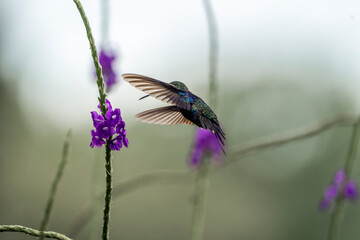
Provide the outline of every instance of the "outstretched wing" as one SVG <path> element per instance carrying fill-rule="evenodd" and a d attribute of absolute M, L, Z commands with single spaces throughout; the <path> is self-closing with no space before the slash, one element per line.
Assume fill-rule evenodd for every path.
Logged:
<path fill-rule="evenodd" d="M 162 107 L 149 110 L 140 113 L 135 116 L 136 118 L 137 119 L 143 122 L 156 124 L 169 125 L 186 124 L 190 125 L 194 125 L 194 123 L 193 123 L 184 117 L 179 110 L 177 106 L 169 106 L 165 107 Z"/>
<path fill-rule="evenodd" d="M 128 82 L 135 87 L 144 92 L 164 102 L 171 104 L 176 105 L 183 109 L 190 110 L 191 106 L 191 103 L 193 103 L 194 99 L 189 93 L 188 91 L 182 90 L 174 86 L 164 82 L 144 76 L 136 74 L 122 74 L 123 79 Z"/>

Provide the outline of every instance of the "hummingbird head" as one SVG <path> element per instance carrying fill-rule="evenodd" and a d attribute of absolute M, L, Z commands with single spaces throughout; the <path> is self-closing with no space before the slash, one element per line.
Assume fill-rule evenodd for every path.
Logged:
<path fill-rule="evenodd" d="M 172 81 L 174 82 L 170 82 L 169 84 L 174 86 L 182 90 L 188 90 L 188 89 L 184 83 L 177 81 Z"/>

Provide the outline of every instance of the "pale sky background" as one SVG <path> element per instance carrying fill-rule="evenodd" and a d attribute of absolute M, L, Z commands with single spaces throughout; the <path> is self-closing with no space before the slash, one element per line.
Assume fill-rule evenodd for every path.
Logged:
<path fill-rule="evenodd" d="M 217 19 L 220 37 L 219 77 L 220 91 L 228 89 L 241 88 L 257 83 L 265 76 L 282 76 L 282 81 L 296 81 L 293 76 L 300 74 L 317 79 L 316 88 L 322 84 L 333 85 L 350 92 L 359 103 L 360 74 L 360 1 L 314 1 L 262 0 L 244 1 L 212 0 Z M 19 97 L 28 119 L 35 119 L 38 112 L 56 126 L 67 128 L 81 126 L 85 121 L 89 121 L 89 112 L 97 108 L 97 87 L 92 81 L 92 62 L 88 42 L 83 24 L 73 1 L 69 0 L 40 0 L 24 1 L 16 0 L 8 1 L 0 0 L 2 26 L 0 66 L 4 76 L 11 81 L 17 81 L 19 89 Z M 168 82 L 177 80 L 184 81 L 192 91 L 206 99 L 207 64 L 208 44 L 206 19 L 201 1 L 186 0 L 180 1 L 159 0 L 147 1 L 143 0 L 123 1 L 114 1 L 109 2 L 111 7 L 110 22 L 110 43 L 121 55 L 117 66 L 118 74 L 128 72 L 143 74 Z M 109 94 L 109 98 L 116 107 L 120 107 L 124 115 L 129 119 L 137 112 L 161 104 L 156 100 L 136 101 L 144 94 L 123 82 Z M 82 2 L 90 22 L 97 44 L 100 39 L 100 1 L 87 0 Z M 312 68 L 331 70 L 334 74 L 334 79 L 325 79 L 307 70 Z"/>

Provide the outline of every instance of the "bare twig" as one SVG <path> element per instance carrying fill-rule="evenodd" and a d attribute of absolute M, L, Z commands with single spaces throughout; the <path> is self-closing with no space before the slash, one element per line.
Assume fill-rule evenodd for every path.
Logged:
<path fill-rule="evenodd" d="M 50 192 L 45 210 L 45 212 L 41 223 L 40 230 L 41 233 L 45 230 L 49 220 L 50 215 L 55 198 L 55 196 L 57 189 L 59 183 L 63 174 L 64 169 L 68 159 L 71 137 L 71 131 L 70 129 L 67 133 L 65 141 L 63 147 L 62 159 L 60 163 L 58 168 L 57 173 L 53 181 L 53 183 L 51 187 Z M 44 239 L 44 235 L 45 234 L 40 234 L 40 240 Z"/>
<path fill-rule="evenodd" d="M 335 116 L 329 118 L 317 123 L 301 128 L 295 130 L 291 130 L 280 134 L 276 134 L 266 137 L 265 137 L 232 147 L 228 150 L 229 154 L 225 165 L 239 160 L 243 157 L 247 156 L 254 153 L 273 147 L 277 147 L 286 144 L 300 140 L 312 137 L 325 131 L 329 129 L 337 126 L 352 125 L 356 123 L 357 119 L 357 115 L 353 114 L 349 114 L 339 114 Z"/>
<path fill-rule="evenodd" d="M 34 229 L 19 225 L 0 225 L 0 232 L 21 232 L 32 236 L 36 236 L 39 237 L 40 235 L 40 231 Z M 46 231 L 44 232 L 43 232 L 45 237 L 54 239 L 65 240 L 71 240 L 71 239 L 62 234 L 56 232 Z"/>

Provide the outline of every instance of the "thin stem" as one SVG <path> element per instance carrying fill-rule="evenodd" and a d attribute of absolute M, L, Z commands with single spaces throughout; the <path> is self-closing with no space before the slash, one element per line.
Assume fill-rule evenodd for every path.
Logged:
<path fill-rule="evenodd" d="M 293 130 L 288 131 L 283 133 L 279 133 L 264 137 L 231 147 L 228 151 L 229 153 L 226 162 L 222 165 L 226 165 L 233 162 L 238 161 L 243 157 L 256 152 L 261 151 L 268 148 L 276 147 L 297 141 L 309 138 L 317 135 L 327 130 L 337 126 L 354 125 L 357 121 L 357 117 L 352 114 L 340 114 L 327 119 L 326 119 L 314 124 L 308 126 Z"/>
<path fill-rule="evenodd" d="M 192 220 L 191 240 L 201 240 L 203 236 L 205 222 L 206 204 L 206 193 L 208 186 L 209 161 L 205 158 L 204 158 L 198 169 L 194 197 L 194 204 Z M 217 91 L 217 86 L 216 79 L 217 69 L 218 47 L 218 38 L 216 22 L 214 12 L 211 5 L 210 0 L 203 0 L 203 3 L 206 16 L 209 33 L 209 99 L 209 103 L 212 108 L 216 109 Z"/>
<path fill-rule="evenodd" d="M 95 43 L 91 30 L 90 25 L 83 8 L 79 0 L 73 0 L 77 7 L 82 19 L 85 26 L 88 38 L 95 67 L 98 80 L 97 81 L 98 88 L 99 92 L 99 96 L 100 108 L 104 117 L 107 110 L 106 103 L 106 94 L 104 88 L 104 82 L 103 78 L 101 65 L 100 65 Z M 111 198 L 112 182 L 111 184 L 112 179 L 111 174 L 111 151 L 109 146 L 111 139 L 107 140 L 105 158 L 106 180 L 106 187 L 105 198 L 103 224 L 103 232 L 102 236 L 104 240 L 107 240 L 109 235 L 110 206 Z"/>
<path fill-rule="evenodd" d="M 40 236 L 40 231 L 34 229 L 19 225 L 0 225 L 0 232 L 21 232 L 32 236 L 36 236 L 36 237 Z M 46 231 L 45 233 L 44 231 L 44 236 L 48 238 L 56 239 L 61 240 L 71 240 L 71 239 L 62 234 L 56 232 Z"/>
<path fill-rule="evenodd" d="M 349 178 L 351 176 L 355 163 L 357 152 L 359 146 L 360 130 L 360 125 L 359 127 L 360 122 L 359 119 L 358 121 L 353 127 L 353 128 L 348 156 L 346 160 L 344 169 L 346 173 L 347 178 Z"/>
<path fill-rule="evenodd" d="M 103 203 L 104 194 L 105 194 L 103 187 L 103 162 L 99 161 L 102 157 L 102 152 L 97 150 L 96 149 L 94 156 L 92 170 L 92 180 L 90 206 L 85 210 L 90 211 L 91 214 L 84 219 L 89 223 L 88 231 L 89 235 L 88 240 L 98 240 L 102 233 L 101 234 L 102 229 L 97 226 L 102 226 L 103 217 L 102 217 L 104 204 Z M 68 233 L 64 232 L 71 237 L 74 236 Z"/>
<path fill-rule="evenodd" d="M 79 0 L 73 0 L 76 5 L 85 26 L 89 43 L 90 44 L 91 52 L 94 64 L 96 71 L 97 79 L 97 83 L 99 92 L 99 96 L 100 108 L 102 112 L 102 113 L 104 117 L 107 110 L 106 103 L 106 94 L 104 88 L 104 82 L 103 78 L 101 65 L 100 65 L 96 47 L 95 42 L 95 41 L 92 34 L 90 25 L 83 8 L 82 5 Z"/>
<path fill-rule="evenodd" d="M 210 165 L 210 159 L 204 159 L 202 163 L 201 163 L 197 172 L 197 176 L 195 185 L 194 206 L 192 220 L 191 240 L 201 240 L 203 237 L 205 221 L 206 201 L 206 191 L 208 187 L 208 177 Z"/>
<path fill-rule="evenodd" d="M 330 240 L 335 240 L 338 238 L 340 226 L 342 221 L 344 208 L 345 208 L 344 201 L 345 199 L 341 196 L 336 199 L 334 209 L 331 215 L 330 222 L 327 239 Z M 344 167 L 347 179 L 350 177 L 354 167 L 357 153 L 357 150 L 359 146 L 360 130 L 359 122 L 358 122 L 354 124 L 352 133 L 351 138 L 350 145 L 348 153 L 348 157 L 346 159 Z"/>
<path fill-rule="evenodd" d="M 110 209 L 111 200 L 112 186 L 112 175 L 111 152 L 109 145 L 111 139 L 107 141 L 106 150 L 105 162 L 106 176 L 106 183 L 105 200 L 104 211 L 103 222 L 103 226 L 102 239 L 105 240 L 109 239 L 109 229 Z"/>
<path fill-rule="evenodd" d="M 218 57 L 218 34 L 215 15 L 212 7 L 211 4 L 210 0 L 203 0 L 204 9 L 205 11 L 208 25 L 209 35 L 209 102 L 210 106 L 214 108 L 216 107 L 217 99 L 217 84 L 216 79 L 217 75 L 217 71 L 218 63 L 217 65 Z"/>
<path fill-rule="evenodd" d="M 47 226 L 52 208 L 55 199 L 55 195 L 57 190 L 58 185 L 60 181 L 64 171 L 64 169 L 68 160 L 70 146 L 71 136 L 71 130 L 69 130 L 66 135 L 66 139 L 63 146 L 62 159 L 59 165 L 56 176 L 55 177 L 52 184 L 45 211 L 41 224 L 40 229 L 41 234 L 39 239 L 44 239 L 45 235 L 44 236 L 44 232 Z"/>

